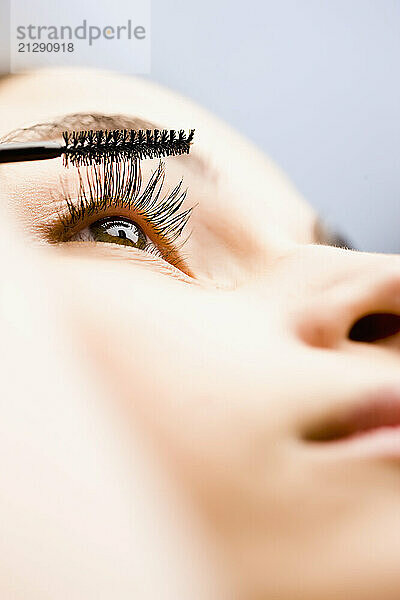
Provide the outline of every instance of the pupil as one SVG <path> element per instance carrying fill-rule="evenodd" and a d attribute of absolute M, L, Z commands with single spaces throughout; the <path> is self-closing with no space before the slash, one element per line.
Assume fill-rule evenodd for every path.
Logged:
<path fill-rule="evenodd" d="M 127 235 L 126 237 L 126 232 L 124 230 L 120 229 L 118 232 L 119 237 L 125 239 L 126 239 Z"/>

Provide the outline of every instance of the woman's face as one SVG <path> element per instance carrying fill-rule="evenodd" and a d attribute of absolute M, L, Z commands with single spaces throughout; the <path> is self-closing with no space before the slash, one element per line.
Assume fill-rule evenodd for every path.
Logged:
<path fill-rule="evenodd" d="M 159 127 L 196 130 L 191 155 L 165 159 L 165 178 L 152 189 L 158 160 L 141 162 L 141 192 L 133 202 L 126 185 L 119 192 L 105 183 L 103 169 L 64 167 L 61 159 L 1 166 L 0 196 L 24 236 L 27 260 L 33 244 L 39 247 L 37 260 L 53 274 L 46 284 L 60 299 L 59 318 L 66 322 L 78 356 L 95 365 L 96 385 L 110 391 L 113 403 L 151 442 L 202 523 L 209 543 L 223 560 L 231 580 L 244 597 L 306 600 L 399 598 L 400 590 L 399 440 L 385 434 L 351 438 L 350 434 L 393 420 L 400 398 L 400 377 L 396 314 L 400 314 L 400 257 L 359 252 L 331 245 L 316 215 L 281 172 L 254 147 L 202 109 L 168 91 L 141 80 L 95 72 L 45 71 L 8 78 L 0 84 L 0 134 L 41 123 L 46 125 L 16 132 L 9 139 L 25 140 L 57 137 L 63 129 Z M 122 184 L 138 182 L 132 166 L 129 172 L 117 168 L 107 175 Z M 182 178 L 178 206 L 171 194 Z M 350 334 L 351 327 L 366 314 L 371 317 Z M 385 320 L 377 313 L 390 313 Z"/>

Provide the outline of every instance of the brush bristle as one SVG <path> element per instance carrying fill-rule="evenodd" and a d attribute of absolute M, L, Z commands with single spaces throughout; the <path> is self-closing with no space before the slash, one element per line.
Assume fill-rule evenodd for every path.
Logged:
<path fill-rule="evenodd" d="M 75 166 L 97 164 L 104 162 L 118 162 L 133 159 L 157 158 L 167 156 L 174 156 L 189 153 L 195 130 L 190 130 L 187 135 L 182 129 L 178 133 L 174 130 L 156 130 L 91 130 L 75 132 L 64 132 L 63 136 L 65 144 L 64 159 L 66 165 L 71 164 Z"/>

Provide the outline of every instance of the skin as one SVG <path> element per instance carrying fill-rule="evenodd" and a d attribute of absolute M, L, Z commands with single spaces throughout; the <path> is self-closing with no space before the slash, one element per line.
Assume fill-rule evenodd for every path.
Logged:
<path fill-rule="evenodd" d="M 171 598 L 175 597 L 298 600 L 355 600 L 398 599 L 400 592 L 400 529 L 398 460 L 362 456 L 304 439 L 305 432 L 377 390 L 400 387 L 397 335 L 371 344 L 349 339 L 349 328 L 364 314 L 383 311 L 400 312 L 400 258 L 333 247 L 316 238 L 315 213 L 276 166 L 239 135 L 192 103 L 147 81 L 90 71 L 38 71 L 8 78 L 0 84 L 0 134 L 70 113 L 91 111 L 136 116 L 168 128 L 197 128 L 190 156 L 166 159 L 166 188 L 173 188 L 183 175 L 188 192 L 183 209 L 196 205 L 187 227 L 180 268 L 145 252 L 116 244 L 71 241 L 54 244 L 48 238 L 63 202 L 61 184 L 76 194 L 77 170 L 64 168 L 61 159 L 0 166 L 3 295 L 1 313 L 2 340 L 7 351 L 0 371 L 4 393 L 2 408 L 2 455 L 7 457 L 0 488 L 2 510 L 0 588 L 2 598 Z M 158 163 L 149 159 L 142 164 L 145 182 Z M 145 227 L 134 212 L 124 214 Z"/>

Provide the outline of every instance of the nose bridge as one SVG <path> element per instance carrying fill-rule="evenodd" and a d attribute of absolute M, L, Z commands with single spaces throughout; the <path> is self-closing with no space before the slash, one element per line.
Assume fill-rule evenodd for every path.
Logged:
<path fill-rule="evenodd" d="M 289 321 L 291 330 L 305 342 L 322 347 L 332 347 L 347 334 L 352 323 L 367 313 L 389 313 L 400 314 L 400 256 L 360 252 L 319 245 L 311 245 L 297 248 L 278 258 L 264 282 L 264 292 L 277 299 L 281 313 L 283 312 L 285 321 Z"/>

